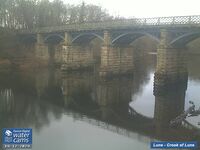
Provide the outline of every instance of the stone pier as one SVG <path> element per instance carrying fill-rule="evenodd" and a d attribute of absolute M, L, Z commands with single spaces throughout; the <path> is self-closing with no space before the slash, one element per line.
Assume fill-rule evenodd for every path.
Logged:
<path fill-rule="evenodd" d="M 71 37 L 69 33 L 65 33 L 65 40 L 62 46 L 62 64 L 61 69 L 65 71 L 80 70 L 91 69 L 94 63 L 93 52 L 92 48 L 90 46 L 80 45 L 76 45 L 72 44 Z"/>
<path fill-rule="evenodd" d="M 108 76 L 117 75 L 128 74 L 132 74 L 134 66 L 133 57 L 133 48 L 129 46 L 123 47 L 112 46 L 111 44 L 111 40 L 110 33 L 106 31 L 104 33 L 104 44 L 101 49 L 101 57 L 100 72 L 100 76 Z"/>
<path fill-rule="evenodd" d="M 162 32 L 161 33 L 161 40 L 159 46 L 158 44 L 157 53 L 157 63 L 155 75 L 155 83 L 156 85 L 158 81 L 159 86 L 163 81 L 163 84 L 168 83 L 173 83 L 177 81 L 185 80 L 185 77 L 186 79 L 188 74 L 187 69 L 187 49 L 183 47 L 175 47 L 169 44 L 170 39 L 170 35 L 166 32 L 164 31 Z"/>
<path fill-rule="evenodd" d="M 44 61 L 44 63 L 48 63 L 49 57 L 48 46 L 46 43 L 45 45 L 44 38 L 39 32 L 37 35 L 37 42 L 35 46 L 35 54 L 36 60 L 43 63 Z"/>
<path fill-rule="evenodd" d="M 163 81 L 162 77 L 159 77 L 156 84 L 154 84 L 154 92 L 155 100 L 154 119 L 155 123 L 158 134 L 160 133 L 163 134 L 166 129 L 170 127 L 170 121 L 174 119 L 182 113 L 184 112 L 185 98 L 185 94 L 187 87 L 187 76 L 183 81 L 183 78 L 175 80 L 174 80 L 173 84 L 171 81 L 169 82 L 165 80 L 165 84 Z"/>
<path fill-rule="evenodd" d="M 185 91 L 184 89 L 180 90 L 182 89 L 174 90 L 176 89 L 169 91 L 161 93 L 155 93 L 155 101 L 154 118 L 155 124 L 158 132 L 164 130 L 169 127 L 170 127 L 170 121 L 174 119 L 184 111 L 185 95 Z M 165 88 L 164 88 L 165 90 L 167 89 Z M 162 131 L 161 133 L 163 133 Z"/>
<path fill-rule="evenodd" d="M 61 69 L 64 70 L 77 70 L 88 69 L 92 68 L 93 64 L 94 64 L 93 55 L 93 50 L 88 46 L 83 47 L 79 46 L 74 46 L 70 45 L 72 46 L 63 46 L 62 59 L 62 64 Z"/>
<path fill-rule="evenodd" d="M 134 65 L 133 58 L 133 48 L 131 47 L 126 47 L 126 48 L 107 46 L 103 46 L 101 50 L 101 58 L 100 75 L 103 76 L 117 75 L 128 74 L 132 74 L 133 72 Z"/>
<path fill-rule="evenodd" d="M 54 50 L 55 50 L 54 59 L 55 64 L 61 66 L 62 64 L 63 50 L 64 47 L 65 49 L 65 44 L 61 43 L 57 44 L 59 45 L 55 45 Z"/>

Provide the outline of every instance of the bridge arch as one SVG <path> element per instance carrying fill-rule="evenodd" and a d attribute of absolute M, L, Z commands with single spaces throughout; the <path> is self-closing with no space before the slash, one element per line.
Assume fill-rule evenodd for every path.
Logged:
<path fill-rule="evenodd" d="M 79 34 L 79 35 L 72 39 L 72 43 L 81 44 L 88 43 L 95 38 L 97 38 L 101 40 L 102 41 L 104 41 L 103 37 L 95 33 L 81 33 L 83 34 Z"/>
<path fill-rule="evenodd" d="M 37 39 L 35 35 L 28 35 L 30 36 L 26 36 L 22 38 L 20 38 L 22 43 L 34 43 L 38 40 Z"/>
<path fill-rule="evenodd" d="M 64 41 L 64 37 L 58 34 L 51 34 L 47 36 L 46 36 L 44 40 L 45 43 L 58 43 L 62 41 Z"/>
<path fill-rule="evenodd" d="M 147 36 L 153 39 L 158 42 L 160 41 L 158 37 L 155 36 L 150 34 L 151 33 L 143 32 L 127 32 L 129 33 L 124 33 L 118 36 L 112 40 L 112 44 L 115 45 L 129 45 L 130 43 L 143 36 Z"/>
<path fill-rule="evenodd" d="M 180 36 L 171 41 L 170 44 L 171 45 L 175 47 L 184 47 L 190 42 L 200 37 L 200 32 L 190 32 L 192 33 L 188 33 Z"/>

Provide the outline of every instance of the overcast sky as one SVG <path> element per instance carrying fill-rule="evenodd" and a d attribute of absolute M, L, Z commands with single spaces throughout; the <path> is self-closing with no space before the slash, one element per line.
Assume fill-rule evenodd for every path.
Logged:
<path fill-rule="evenodd" d="M 86 1 L 86 4 L 94 4 L 99 5 L 108 10 L 109 13 L 113 15 L 118 16 L 116 15 L 127 17 L 148 17 L 171 16 L 196 15 L 200 15 L 200 0 L 84 0 L 85 3 Z M 72 4 L 78 4 L 82 2 L 83 0 L 63 0 L 64 2 Z"/>

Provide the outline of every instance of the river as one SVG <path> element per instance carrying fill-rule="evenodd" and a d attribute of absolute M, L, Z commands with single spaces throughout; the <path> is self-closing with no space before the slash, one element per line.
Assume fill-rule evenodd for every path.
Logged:
<path fill-rule="evenodd" d="M 0 129 L 7 128 L 33 128 L 33 141 L 32 150 L 115 150 L 146 150 L 150 149 L 150 141 L 193 141 L 200 140 L 200 127 L 197 123 L 200 122 L 200 116 L 186 117 L 187 124 L 180 125 L 176 127 L 169 126 L 169 121 L 173 119 L 191 106 L 189 101 L 193 101 L 197 110 L 200 105 L 200 71 L 199 67 L 200 61 L 200 56 L 190 56 L 188 63 L 188 77 L 175 87 L 167 87 L 173 90 L 157 89 L 154 85 L 154 74 L 156 67 L 156 55 L 150 55 L 145 58 L 139 63 L 132 76 L 107 79 L 99 77 L 97 71 L 87 72 L 75 72 L 65 73 L 53 67 L 51 68 L 23 71 L 9 70 L 0 73 Z"/>

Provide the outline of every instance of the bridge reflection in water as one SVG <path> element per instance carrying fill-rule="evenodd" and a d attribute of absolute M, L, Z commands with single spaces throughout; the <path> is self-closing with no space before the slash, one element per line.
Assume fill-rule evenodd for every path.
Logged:
<path fill-rule="evenodd" d="M 187 71 L 180 71 L 171 75 L 166 76 L 162 74 L 155 73 L 154 82 L 154 91 L 155 101 L 154 116 L 151 118 L 144 115 L 136 111 L 133 107 L 129 105 L 134 95 L 138 95 L 142 86 L 149 80 L 148 77 L 149 72 L 153 72 L 153 68 L 149 68 L 148 62 L 143 61 L 143 65 L 138 67 L 138 71 L 133 76 L 125 77 L 119 77 L 111 79 L 101 78 L 97 73 L 73 72 L 65 74 L 56 69 L 45 70 L 41 70 L 35 74 L 32 72 L 24 74 L 20 72 L 15 75 L 15 78 L 8 79 L 9 76 L 2 77 L 0 82 L 4 82 L 0 88 L 0 128 L 7 127 L 33 127 L 38 131 L 40 131 L 47 126 L 54 120 L 58 122 L 62 115 L 65 114 L 72 117 L 76 120 L 80 120 L 102 128 L 131 138 L 135 138 L 148 144 L 152 139 L 177 141 L 182 140 L 200 140 L 199 130 L 191 125 L 185 126 L 181 125 L 176 128 L 169 127 L 169 121 L 179 115 L 184 111 L 185 99 L 185 94 L 187 87 L 188 78 Z M 168 80 L 169 77 L 174 80 Z M 52 115 L 54 119 L 52 120 Z"/>

